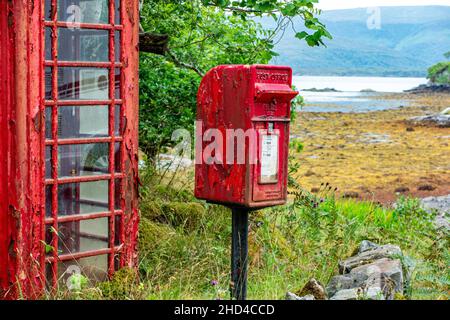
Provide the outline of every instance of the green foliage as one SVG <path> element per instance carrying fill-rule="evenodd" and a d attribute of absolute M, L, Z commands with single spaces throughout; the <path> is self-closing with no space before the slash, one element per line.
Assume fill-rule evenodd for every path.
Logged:
<path fill-rule="evenodd" d="M 444 62 L 440 62 L 434 65 L 428 69 L 428 77 L 427 77 L 432 83 L 439 84 L 450 84 L 450 61 L 446 61 Z M 443 55 L 448 59 L 450 59 L 450 52 L 448 52 Z"/>
<path fill-rule="evenodd" d="M 296 292 L 312 277 L 325 284 L 338 272 L 338 261 L 352 255 L 363 239 L 382 244 L 396 244 L 402 248 L 404 255 L 400 257 L 405 268 L 411 270 L 411 280 L 406 286 L 404 295 L 397 295 L 395 299 L 448 299 L 450 251 L 448 231 L 437 232 L 431 221 L 435 217 L 423 211 L 416 199 L 400 198 L 395 209 L 387 209 L 375 203 L 341 199 L 336 195 L 336 189 L 325 182 L 316 194 L 312 194 L 298 187 L 292 187 L 290 194 L 293 201 L 290 205 L 253 212 L 250 217 L 249 242 L 249 299 L 281 299 L 287 291 Z M 190 192 L 180 192 L 172 187 L 158 184 L 158 178 L 153 172 L 143 173 L 142 213 L 139 234 L 140 279 L 133 270 L 124 269 L 117 272 L 112 281 L 99 284 L 76 293 L 59 292 L 56 298 L 70 299 L 228 299 L 231 222 L 231 214 L 228 209 L 222 206 L 211 205 L 195 200 Z M 177 223 L 189 219 L 189 212 L 195 212 L 202 207 L 205 214 L 193 214 L 193 224 Z M 160 219 L 161 209 L 171 218 L 166 221 Z M 151 207 L 154 202 L 158 204 L 156 209 Z"/>
<path fill-rule="evenodd" d="M 171 139 L 172 132 L 176 129 L 182 128 L 193 131 L 197 91 L 201 76 L 212 67 L 223 64 L 267 64 L 277 53 L 273 51 L 274 43 L 292 23 L 292 17 L 301 16 L 311 33 L 303 38 L 311 45 L 316 46 L 322 43 L 322 37 L 330 37 L 323 24 L 315 17 L 320 13 L 314 7 L 315 0 L 275 1 L 270 0 L 236 1 L 222 1 L 144 0 L 141 15 L 141 23 L 144 31 L 169 35 L 169 52 L 164 56 L 157 56 L 149 54 L 141 54 L 140 69 L 140 145 L 150 160 L 153 160 L 161 148 L 174 145 Z M 271 15 L 279 27 L 272 30 L 264 29 L 253 17 Z"/>
<path fill-rule="evenodd" d="M 335 193 L 336 189 L 325 182 L 316 194 L 312 194 L 296 186 L 291 188 L 291 196 L 294 200 L 290 205 L 258 211 L 251 214 L 249 241 L 249 297 L 253 299 L 278 299 L 283 297 L 286 291 L 296 292 L 312 277 L 325 284 L 337 271 L 338 261 L 353 254 L 363 239 L 385 244 L 390 243 L 399 245 L 405 253 L 401 262 L 414 270 L 405 295 L 395 297 L 399 299 L 448 298 L 446 284 L 448 280 L 448 239 L 443 235 L 438 238 L 432 222 L 433 216 L 423 211 L 416 199 L 401 198 L 395 209 L 388 209 L 374 203 L 340 199 Z M 142 219 L 140 230 L 141 281 L 145 284 L 147 299 L 228 299 L 231 216 L 229 210 L 221 206 L 209 205 L 191 198 L 170 187 L 145 183 L 144 191 L 151 190 L 143 196 Z M 162 212 L 169 217 L 166 221 L 160 219 Z M 204 214 L 196 214 L 197 208 L 203 208 Z M 186 219 L 192 219 L 192 223 L 183 223 Z M 301 148 L 299 141 L 294 144 Z"/>
<path fill-rule="evenodd" d="M 439 84 L 450 84 L 450 62 L 441 62 L 435 65 L 434 65 L 428 69 L 428 78 L 432 83 Z"/>
<path fill-rule="evenodd" d="M 193 132 L 194 122 L 194 118 L 196 107 L 196 97 L 195 93 L 198 87 L 200 79 L 196 74 L 188 70 L 178 68 L 174 65 L 161 57 L 145 54 L 141 54 L 140 67 L 140 120 L 139 124 L 140 146 L 144 153 L 152 160 L 162 147 L 168 145 L 171 141 L 172 132 L 179 128 L 184 128 Z"/>

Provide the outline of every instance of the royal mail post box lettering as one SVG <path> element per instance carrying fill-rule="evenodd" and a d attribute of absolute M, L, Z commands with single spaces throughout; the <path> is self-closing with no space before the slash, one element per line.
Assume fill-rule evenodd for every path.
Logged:
<path fill-rule="evenodd" d="M 287 197 L 287 168 L 291 101 L 299 94 L 292 89 L 292 70 L 288 67 L 260 65 L 231 65 L 217 67 L 208 72 L 201 83 L 198 95 L 196 146 L 196 180 L 195 193 L 196 197 L 210 202 L 252 208 L 258 208 L 284 204 Z"/>

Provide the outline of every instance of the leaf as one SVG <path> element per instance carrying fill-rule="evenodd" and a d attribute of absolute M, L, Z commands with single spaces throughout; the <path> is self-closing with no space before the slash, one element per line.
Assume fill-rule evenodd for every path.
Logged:
<path fill-rule="evenodd" d="M 303 32 L 296 33 L 295 37 L 301 40 L 303 39 L 309 35 L 306 31 L 301 31 Z"/>

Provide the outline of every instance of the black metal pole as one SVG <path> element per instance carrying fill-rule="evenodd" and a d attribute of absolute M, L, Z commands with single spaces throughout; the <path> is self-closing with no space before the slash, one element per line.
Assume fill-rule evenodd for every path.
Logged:
<path fill-rule="evenodd" d="M 248 254 L 248 231 L 249 209 L 243 208 L 232 208 L 232 229 L 231 276 L 231 298 L 237 300 L 245 300 L 247 293 L 247 276 Z"/>

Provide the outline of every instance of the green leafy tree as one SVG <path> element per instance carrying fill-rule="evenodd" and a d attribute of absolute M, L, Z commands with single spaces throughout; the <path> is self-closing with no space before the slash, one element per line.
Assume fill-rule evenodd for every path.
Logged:
<path fill-rule="evenodd" d="M 445 62 L 440 62 L 434 65 L 428 69 L 428 78 L 432 83 L 437 84 L 450 84 L 450 61 L 443 61 Z M 450 59 L 450 51 L 443 55 L 448 59 Z"/>
<path fill-rule="evenodd" d="M 257 63 L 266 64 L 277 54 L 273 49 L 287 28 L 294 28 L 293 18 L 300 17 L 304 20 L 305 29 L 298 31 L 296 37 L 312 46 L 324 45 L 323 39 L 332 37 L 317 17 L 321 12 L 313 7 L 317 0 L 243 0 L 239 1 L 221 0 L 142 0 L 141 5 L 141 26 L 140 47 L 141 51 L 140 72 L 140 106 L 140 141 L 141 147 L 150 159 L 154 159 L 162 147 L 171 145 L 171 134 L 175 129 L 182 128 L 193 130 L 196 104 L 196 92 L 202 76 L 212 67 L 222 64 L 252 64 Z M 265 30 L 258 21 L 258 17 L 271 16 L 276 22 L 276 27 L 270 30 Z"/>

